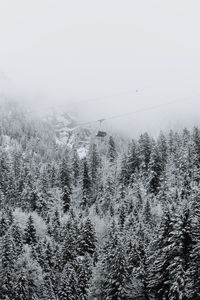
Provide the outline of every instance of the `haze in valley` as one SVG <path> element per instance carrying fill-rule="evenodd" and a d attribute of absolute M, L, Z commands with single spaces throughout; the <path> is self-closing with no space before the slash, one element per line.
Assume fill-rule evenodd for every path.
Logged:
<path fill-rule="evenodd" d="M 200 91 L 200 49 L 199 32 L 200 24 L 199 13 L 200 5 L 199 1 L 175 0 L 162 1 L 156 0 L 124 1 L 114 0 L 104 1 L 81 0 L 73 1 L 58 0 L 28 1 L 23 0 L 13 1 L 9 0 L 0 2 L 0 85 L 1 99 L 12 99 L 29 103 L 40 111 L 48 109 L 52 107 L 69 111 L 78 110 L 80 119 L 86 123 L 101 118 L 105 118 L 145 109 L 145 111 L 106 121 L 104 124 L 105 128 L 115 128 L 130 135 L 135 135 L 146 130 L 156 133 L 160 130 L 176 127 L 199 125 Z M 170 104 L 150 109 L 169 102 Z"/>

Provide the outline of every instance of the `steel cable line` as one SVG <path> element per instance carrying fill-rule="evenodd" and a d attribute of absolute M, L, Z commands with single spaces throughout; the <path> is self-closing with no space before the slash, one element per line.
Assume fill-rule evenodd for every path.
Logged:
<path fill-rule="evenodd" d="M 105 121 L 114 119 L 119 118 L 120 118 L 131 115 L 148 111 L 157 109 L 158 108 L 167 107 L 165 106 L 173 105 L 177 103 L 181 103 L 182 102 L 187 101 L 190 99 L 187 97 L 185 98 L 178 99 L 176 100 L 170 101 L 160 104 L 150 106 L 145 108 L 139 109 L 134 111 L 121 114 L 114 115 L 109 117 L 102 118 L 95 120 L 83 123 L 79 123 L 77 127 L 83 126 L 95 123 L 101 123 Z"/>
<path fill-rule="evenodd" d="M 154 84 L 149 84 L 151 85 L 144 86 L 141 88 L 134 88 L 133 90 L 123 91 L 116 93 L 111 93 L 113 94 L 97 97 L 96 97 L 89 99 L 73 101 L 68 102 L 67 104 L 71 105 L 82 104 L 91 102 L 96 101 L 102 101 L 113 98 L 114 97 L 130 95 L 134 94 L 134 96 L 140 96 L 141 94 L 142 93 L 146 91 L 144 90 L 148 90 L 154 88 Z"/>
<path fill-rule="evenodd" d="M 82 104 L 91 102 L 96 101 L 102 101 L 113 98 L 113 97 L 124 96 L 134 94 L 138 96 L 140 95 L 140 93 L 144 91 L 144 88 L 140 89 L 137 89 L 124 92 L 115 93 L 108 95 L 104 95 L 106 96 L 99 97 L 83 100 L 72 101 L 67 103 L 67 104 L 71 105 Z"/>

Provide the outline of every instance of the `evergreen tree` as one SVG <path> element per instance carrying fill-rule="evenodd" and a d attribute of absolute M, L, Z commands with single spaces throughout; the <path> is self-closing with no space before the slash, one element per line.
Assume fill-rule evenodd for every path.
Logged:
<path fill-rule="evenodd" d="M 77 151 L 76 149 L 73 149 L 72 158 L 72 162 L 73 178 L 73 182 L 75 186 L 77 186 L 80 173 L 80 162 Z"/>
<path fill-rule="evenodd" d="M 50 272 L 51 274 L 51 269 L 52 271 L 55 265 L 55 263 L 54 252 L 52 246 L 50 242 L 47 242 L 47 244 L 44 255 L 45 256 L 46 272 Z"/>
<path fill-rule="evenodd" d="M 35 225 L 34 226 L 34 221 L 32 216 L 30 215 L 28 218 L 27 224 L 25 230 L 24 235 L 24 239 L 25 243 L 27 243 L 29 245 L 35 245 L 37 241 Z"/>
<path fill-rule="evenodd" d="M 92 224 L 90 219 L 88 218 L 85 222 L 83 226 L 82 225 L 81 235 L 80 239 L 81 238 L 79 246 L 80 252 L 80 253 L 84 254 L 87 253 L 91 255 L 93 255 L 95 251 L 97 241 L 95 231 L 93 224 Z"/>
<path fill-rule="evenodd" d="M 87 256 L 79 258 L 78 259 L 76 263 L 76 271 L 78 283 L 78 299 L 83 300 L 87 300 L 88 298 L 89 287 L 89 283 L 92 273 L 91 268 L 91 264 Z"/>
<path fill-rule="evenodd" d="M 29 292 L 28 281 L 24 270 L 22 269 L 20 273 L 17 278 L 17 281 L 16 285 L 14 289 L 14 299 L 17 300 L 25 300 L 29 299 Z"/>
<path fill-rule="evenodd" d="M 149 260 L 149 287 L 150 293 L 156 294 L 157 299 L 165 299 L 163 298 L 169 299 L 169 283 L 170 275 L 168 265 L 169 267 L 169 262 L 170 256 L 169 258 L 168 250 L 170 246 L 170 242 L 169 238 L 173 229 L 173 223 L 170 212 L 166 211 L 162 218 L 162 221 L 160 226 L 158 238 L 152 247 L 152 255 Z"/>
<path fill-rule="evenodd" d="M 151 153 L 151 149 L 152 147 L 150 138 L 148 134 L 149 133 L 145 133 L 141 135 L 138 142 L 139 142 L 139 151 L 140 167 L 144 175 L 147 173 L 150 160 Z"/>
<path fill-rule="evenodd" d="M 43 299 L 44 295 L 44 284 L 42 270 L 38 263 L 33 259 L 30 255 L 29 247 L 27 247 L 24 254 L 20 256 L 16 264 L 16 283 L 14 284 L 15 290 L 15 295 L 16 293 L 19 297 L 19 293 L 21 293 L 23 297 L 27 297 L 25 299 L 35 300 L 36 299 Z"/>
<path fill-rule="evenodd" d="M 72 265 L 68 263 L 69 264 L 66 264 L 61 277 L 59 289 L 58 293 L 59 297 L 60 300 L 78 300 L 78 287 L 77 278 L 74 269 Z"/>
<path fill-rule="evenodd" d="M 128 274 L 128 268 L 124 250 L 121 242 L 119 238 L 115 232 L 113 236 L 112 230 L 109 235 L 109 239 L 105 245 L 103 251 L 101 259 L 97 265 L 97 271 L 99 275 L 96 282 L 94 282 L 96 290 L 92 290 L 93 298 L 114 300 L 117 299 L 124 299 L 122 300 L 130 299 L 130 289 L 129 285 L 130 281 L 130 278 Z"/>
<path fill-rule="evenodd" d="M 167 140 L 165 136 L 162 132 L 160 132 L 157 142 L 158 151 L 160 155 L 162 167 L 162 172 L 164 172 L 167 161 L 168 153 Z"/>
<path fill-rule="evenodd" d="M 23 246 L 23 242 L 22 233 L 18 225 L 17 224 L 13 224 L 12 228 L 11 229 L 12 238 L 14 243 L 14 245 L 16 256 L 19 256 L 22 252 Z"/>
<path fill-rule="evenodd" d="M 139 167 L 139 150 L 135 141 L 133 139 L 132 141 L 129 145 L 127 154 L 126 158 L 124 162 L 125 164 L 122 170 L 123 171 L 122 176 L 124 179 L 125 177 L 125 185 L 130 184 L 133 178 L 134 174 L 138 171 Z"/>
<path fill-rule="evenodd" d="M 125 222 L 126 216 L 126 210 L 124 206 L 123 204 L 120 210 L 119 217 L 119 225 L 123 228 Z"/>
<path fill-rule="evenodd" d="M 82 183 L 82 196 L 81 207 L 82 209 L 86 209 L 86 207 L 90 205 L 91 195 L 91 180 L 89 174 L 88 166 L 86 158 L 84 158 L 83 162 L 83 166 Z"/>
<path fill-rule="evenodd" d="M 144 222 L 148 228 L 149 226 L 151 227 L 154 225 L 152 224 L 153 220 L 151 210 L 151 205 L 150 207 L 149 199 L 147 199 L 147 200 L 144 207 L 143 215 L 144 219 Z"/>
<path fill-rule="evenodd" d="M 8 183 L 9 185 L 9 162 L 8 155 L 5 150 L 2 150 L 1 148 L 0 155 L 0 189 L 5 196 L 7 195 L 9 188 Z"/>
<path fill-rule="evenodd" d="M 72 224 L 68 224 L 68 225 L 66 228 L 65 234 L 61 249 L 61 265 L 63 268 L 65 264 L 74 260 L 76 256 L 78 251 L 79 251 L 79 247 L 77 247 L 77 237 L 75 231 L 76 230 L 75 228 L 72 222 Z"/>
<path fill-rule="evenodd" d="M 95 143 L 92 143 L 89 150 L 89 171 L 92 185 L 95 186 L 96 182 L 97 184 L 98 174 L 98 169 L 100 165 L 100 158 L 98 153 L 97 146 Z"/>
<path fill-rule="evenodd" d="M 61 230 L 60 215 L 58 210 L 56 209 L 52 218 L 51 224 L 52 225 L 47 228 L 49 228 L 49 232 L 51 236 L 55 239 L 56 242 L 59 242 L 61 235 Z"/>
<path fill-rule="evenodd" d="M 67 186 L 65 186 L 64 189 L 62 197 L 63 206 L 63 210 L 65 214 L 66 213 L 69 211 L 71 202 L 71 195 Z"/>
<path fill-rule="evenodd" d="M 113 177 L 110 173 L 106 179 L 105 184 L 105 186 L 103 188 L 103 193 L 101 201 L 101 207 L 104 214 L 108 211 L 109 207 L 112 206 L 112 200 L 114 196 L 115 190 L 115 186 Z"/>
<path fill-rule="evenodd" d="M 47 300 L 51 299 L 52 300 L 56 300 L 58 299 L 55 292 L 53 288 L 53 286 L 51 278 L 48 277 L 46 278 L 45 279 L 44 287 L 45 291 L 44 290 L 45 298 L 43 299 Z"/>
<path fill-rule="evenodd" d="M 165 221 L 158 243 L 159 246 L 157 251 L 154 250 L 154 257 L 152 266 L 153 274 L 152 279 L 150 282 L 150 288 L 159 299 L 163 299 L 164 297 L 168 299 L 187 299 L 187 295 L 186 284 L 188 280 L 186 275 L 190 262 L 190 255 L 192 247 L 192 231 L 190 213 L 189 209 L 185 208 L 182 213 L 177 215 L 171 222 L 168 215 Z"/>
<path fill-rule="evenodd" d="M 14 275 L 13 277 L 14 266 L 15 260 L 14 262 L 15 257 L 14 246 L 13 241 L 11 237 L 10 231 L 4 236 L 3 241 L 1 259 L 1 264 L 2 266 L 0 274 L 0 297 L 2 300 L 7 299 L 13 299 L 13 291 Z"/>
<path fill-rule="evenodd" d="M 186 284 L 188 280 L 186 273 L 190 264 L 190 255 L 193 243 L 192 238 L 192 233 L 190 213 L 189 209 L 185 208 L 181 217 L 180 221 L 175 223 L 174 230 L 171 236 L 171 241 L 174 246 L 173 260 L 169 266 L 170 278 L 170 286 L 169 297 L 172 299 L 178 299 L 183 298 L 181 299 L 187 298 L 187 293 Z"/>
<path fill-rule="evenodd" d="M 140 239 L 137 246 L 138 264 L 133 268 L 132 277 L 133 275 L 132 282 L 132 293 L 133 299 L 141 299 L 148 300 L 150 299 L 149 295 L 148 286 L 148 276 L 147 278 L 148 270 L 148 258 L 147 260 L 148 255 L 147 246 L 146 247 L 144 243 L 145 242 Z"/>
<path fill-rule="evenodd" d="M 63 158 L 60 168 L 60 180 L 62 189 L 67 186 L 70 191 L 71 191 L 71 182 L 70 169 L 67 157 L 68 154 L 67 153 L 65 158 Z"/>
<path fill-rule="evenodd" d="M 7 232 L 9 228 L 9 222 L 7 217 L 4 211 L 2 211 L 0 219 L 0 237 L 3 237 Z"/>
<path fill-rule="evenodd" d="M 192 245 L 190 253 L 190 255 L 188 258 L 188 268 L 186 272 L 186 280 L 187 278 L 186 287 L 187 295 L 188 299 L 192 299 L 196 300 L 200 299 L 200 283 L 199 279 L 200 269 L 200 234 L 199 230 L 200 222 L 200 209 L 199 192 L 196 192 L 193 201 L 191 209 L 191 215 L 192 237 Z"/>
<path fill-rule="evenodd" d="M 161 157 L 159 153 L 158 149 L 155 145 L 154 148 L 153 148 L 150 156 L 149 167 L 149 189 L 151 193 L 157 194 L 160 186 L 162 171 L 163 168 L 162 163 Z"/>
<path fill-rule="evenodd" d="M 108 149 L 107 156 L 110 163 L 114 163 L 115 160 L 117 156 L 116 146 L 114 140 L 112 136 L 110 136 L 108 142 Z"/>
<path fill-rule="evenodd" d="M 129 165 L 128 161 L 127 154 L 124 154 L 122 158 L 121 167 L 119 178 L 119 181 L 122 186 L 128 186 L 128 183 L 129 185 L 131 175 L 129 169 Z"/>

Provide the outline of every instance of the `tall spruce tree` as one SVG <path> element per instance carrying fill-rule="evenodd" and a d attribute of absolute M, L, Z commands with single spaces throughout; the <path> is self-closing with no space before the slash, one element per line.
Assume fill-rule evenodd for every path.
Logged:
<path fill-rule="evenodd" d="M 9 230 L 5 236 L 4 236 L 3 240 L 1 258 L 1 266 L 2 266 L 0 274 L 0 296 L 2 300 L 7 299 L 13 299 L 14 295 L 13 289 L 14 279 L 14 274 L 15 256 L 15 252 L 13 240 L 10 232 Z"/>
<path fill-rule="evenodd" d="M 96 268 L 98 273 L 99 274 L 97 278 L 94 282 L 96 289 L 91 288 L 93 298 L 114 300 L 115 299 L 123 300 L 130 299 L 130 291 L 129 289 L 130 277 L 128 273 L 128 268 L 125 254 L 123 246 L 121 241 L 117 234 L 113 232 L 114 226 L 110 231 L 107 242 L 104 245 L 101 256 Z"/>
<path fill-rule="evenodd" d="M 86 158 L 84 158 L 83 163 L 82 183 L 82 194 L 81 207 L 82 209 L 86 209 L 91 203 L 91 189 L 92 185 L 90 175 L 89 177 L 89 173 L 88 164 Z"/>
<path fill-rule="evenodd" d="M 115 142 L 112 136 L 110 136 L 108 142 L 108 149 L 107 156 L 110 163 L 114 163 L 115 160 L 117 156 L 117 152 Z"/>
<path fill-rule="evenodd" d="M 76 274 L 72 265 L 68 263 L 69 264 L 66 264 L 61 277 L 60 284 L 58 292 L 59 298 L 61 300 L 78 300 L 78 283 L 77 279 Z"/>
<path fill-rule="evenodd" d="M 36 233 L 36 229 L 34 223 L 33 217 L 30 215 L 28 218 L 27 224 L 24 232 L 24 239 L 25 243 L 27 243 L 29 245 L 35 245 L 37 241 Z"/>
<path fill-rule="evenodd" d="M 80 253 L 84 254 L 83 255 L 87 253 L 91 255 L 93 255 L 95 251 L 96 247 L 97 240 L 95 230 L 93 224 L 92 224 L 90 219 L 88 218 L 83 225 L 81 231 L 80 241 L 79 245 Z"/>
<path fill-rule="evenodd" d="M 148 183 L 149 187 L 149 191 L 155 194 L 157 194 L 158 193 L 162 178 L 161 177 L 163 168 L 162 163 L 161 157 L 158 149 L 156 145 L 155 145 L 152 150 L 150 157 L 149 166 L 149 181 Z"/>
<path fill-rule="evenodd" d="M 63 206 L 63 212 L 66 213 L 69 211 L 71 203 L 71 195 L 70 191 L 66 185 L 63 190 L 62 198 Z"/>

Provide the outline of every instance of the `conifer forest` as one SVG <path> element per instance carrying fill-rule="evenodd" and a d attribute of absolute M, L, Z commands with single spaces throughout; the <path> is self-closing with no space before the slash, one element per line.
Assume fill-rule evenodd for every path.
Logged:
<path fill-rule="evenodd" d="M 105 137 L 97 138 L 92 129 L 83 128 L 74 134 L 74 143 L 60 143 L 55 121 L 32 115 L 26 110 L 17 105 L 1 105 L 0 114 L 0 300 L 200 300 L 200 130 L 196 127 L 182 130 L 161 132 L 155 137 L 147 133 L 142 133 L 138 138 L 130 139 L 108 132 Z M 81 156 L 78 150 L 86 136 L 87 142 L 85 154 Z"/>

